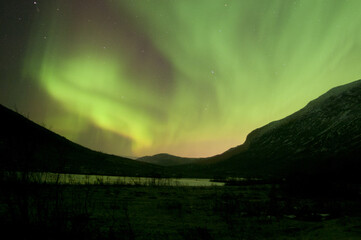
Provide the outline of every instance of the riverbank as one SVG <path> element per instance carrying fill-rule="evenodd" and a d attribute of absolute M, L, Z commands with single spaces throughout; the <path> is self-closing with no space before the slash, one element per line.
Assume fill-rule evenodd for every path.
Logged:
<path fill-rule="evenodd" d="M 224 186 L 226 182 L 219 181 L 217 182 L 210 179 L 200 178 L 176 178 L 154 177 L 145 177 L 115 176 L 101 175 L 79 174 L 60 173 L 44 172 L 4 172 L 2 177 L 3 181 L 25 181 L 31 183 L 50 184 L 83 185 L 107 185 L 130 186 L 180 186 L 201 187 Z"/>

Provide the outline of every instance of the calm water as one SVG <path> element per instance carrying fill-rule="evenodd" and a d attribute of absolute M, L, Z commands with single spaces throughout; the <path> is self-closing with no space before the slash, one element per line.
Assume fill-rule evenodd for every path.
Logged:
<path fill-rule="evenodd" d="M 48 183 L 55 183 L 57 182 L 63 184 L 120 184 L 133 185 L 156 186 L 220 186 L 224 186 L 224 183 L 218 182 L 211 182 L 210 179 L 181 178 L 159 178 L 137 177 L 111 176 L 94 175 L 72 174 L 45 173 L 39 173 L 35 172 L 30 174 L 30 180 L 32 181 Z"/>

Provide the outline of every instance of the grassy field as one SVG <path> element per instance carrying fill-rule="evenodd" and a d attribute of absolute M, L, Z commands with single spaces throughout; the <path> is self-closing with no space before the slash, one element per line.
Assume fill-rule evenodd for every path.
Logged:
<path fill-rule="evenodd" d="M 138 186 L 106 185 L 69 185 L 25 183 L 2 183 L 0 199 L 0 222 L 3 234 L 8 234 L 17 239 L 164 239 L 328 239 L 361 239 L 361 201 L 357 198 L 307 198 L 285 194 L 279 185 L 269 184 L 246 186 L 204 187 Z"/>

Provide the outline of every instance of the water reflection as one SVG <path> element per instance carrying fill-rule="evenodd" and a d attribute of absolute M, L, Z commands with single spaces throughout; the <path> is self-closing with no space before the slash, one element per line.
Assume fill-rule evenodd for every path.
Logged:
<path fill-rule="evenodd" d="M 220 182 L 213 182 L 209 179 L 183 178 L 160 178 L 138 177 L 114 176 L 91 175 L 79 174 L 66 174 L 60 173 L 38 172 L 33 172 L 26 175 L 31 182 L 48 183 L 71 184 L 108 184 L 131 185 L 154 186 L 197 186 L 201 187 L 220 186 L 224 186 L 224 183 Z M 16 173 L 17 177 L 20 178 L 24 175 L 21 173 Z"/>

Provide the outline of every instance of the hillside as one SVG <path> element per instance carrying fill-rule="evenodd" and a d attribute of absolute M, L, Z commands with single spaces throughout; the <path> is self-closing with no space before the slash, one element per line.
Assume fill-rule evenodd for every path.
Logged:
<path fill-rule="evenodd" d="M 0 170 L 21 170 L 62 172 L 71 173 L 84 173 L 134 176 L 138 175 L 147 176 L 163 174 L 164 172 L 162 167 L 112 155 L 102 153 L 91 150 L 74 143 L 61 136 L 50 131 L 45 128 L 40 126 L 17 113 L 0 105 Z"/>
<path fill-rule="evenodd" d="M 291 115 L 281 120 L 272 122 L 250 133 L 244 144 L 216 157 L 226 159 L 217 162 L 205 161 L 201 164 L 197 164 L 175 167 L 175 169 L 186 175 L 201 173 L 205 176 L 240 176 L 283 177 L 301 175 L 332 177 L 359 181 L 361 178 L 359 174 L 361 165 L 358 159 L 361 152 L 361 80 L 334 88 L 308 104 L 302 109 Z M 227 153 L 230 157 L 225 156 Z"/>

